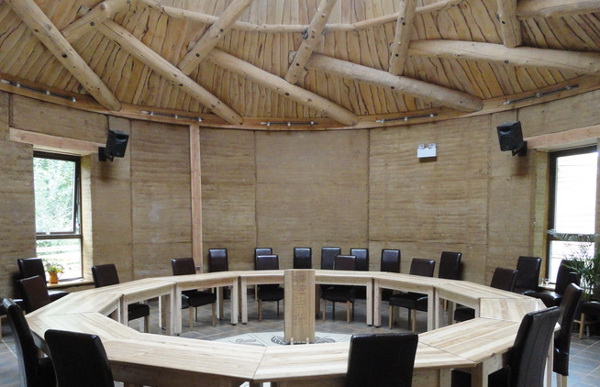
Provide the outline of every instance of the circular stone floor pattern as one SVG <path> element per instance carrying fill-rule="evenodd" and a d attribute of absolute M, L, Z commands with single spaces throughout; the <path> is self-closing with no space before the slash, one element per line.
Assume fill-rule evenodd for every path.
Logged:
<path fill-rule="evenodd" d="M 265 347 L 283 345 L 289 345 L 290 343 L 284 340 L 284 334 L 281 330 L 277 332 L 267 332 L 249 333 L 216 340 L 214 341 L 246 345 L 251 345 Z M 350 342 L 351 335 L 347 334 L 325 333 L 319 332 L 315 332 L 315 344 L 343 342 Z"/>

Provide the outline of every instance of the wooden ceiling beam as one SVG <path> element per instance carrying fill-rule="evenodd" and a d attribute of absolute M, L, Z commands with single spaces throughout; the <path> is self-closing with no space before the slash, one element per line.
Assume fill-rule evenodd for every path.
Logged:
<path fill-rule="evenodd" d="M 317 111 L 346 125 L 353 126 L 358 123 L 358 118 L 355 114 L 325 98 L 298 86 L 291 84 L 279 77 L 236 57 L 218 49 L 214 49 L 207 55 L 207 60 L 216 65 L 227 70 L 235 73 L 259 85 Z"/>
<path fill-rule="evenodd" d="M 497 44 L 475 42 L 444 40 L 412 41 L 409 50 L 409 55 L 455 59 L 471 60 L 525 67 L 540 67 L 592 75 L 600 76 L 600 54 L 595 53 L 567 51 L 526 47 L 508 48 L 503 45 Z"/>
<path fill-rule="evenodd" d="M 84 15 L 71 23 L 61 31 L 63 35 L 70 43 L 74 43 L 85 34 L 93 29 L 95 25 L 102 23 L 105 20 L 111 19 L 115 14 L 124 9 L 129 7 L 134 0 L 105 0 L 97 5 Z"/>
<path fill-rule="evenodd" d="M 483 101 L 479 98 L 466 93 L 450 89 L 440 86 L 409 78 L 396 76 L 384 71 L 318 54 L 314 54 L 307 64 L 307 69 L 322 71 L 340 76 L 346 78 L 369 83 L 379 86 L 389 88 L 396 92 L 404 93 L 412 96 L 430 101 L 436 102 L 444 106 L 463 111 L 474 112 L 483 109 Z"/>
<path fill-rule="evenodd" d="M 416 11 L 416 0 L 400 0 L 399 11 L 396 26 L 394 39 L 391 45 L 390 50 L 391 50 L 389 68 L 389 73 L 393 75 L 402 75 L 404 72 L 404 68 L 408 55 L 408 50 L 413 28 L 413 23 Z"/>
<path fill-rule="evenodd" d="M 498 13 L 501 29 L 501 34 L 505 47 L 513 48 L 522 45 L 522 35 L 520 22 L 517 18 L 517 0 L 497 0 L 498 8 Z"/>
<path fill-rule="evenodd" d="M 598 12 L 600 9 L 600 0 L 519 0 L 517 8 L 517 15 L 520 19 L 533 18 L 541 18 L 556 17 L 568 15 L 573 15 Z"/>
<path fill-rule="evenodd" d="M 137 0 L 152 8 L 164 13 L 173 18 L 183 19 L 206 24 L 214 24 L 219 18 L 213 15 L 195 11 L 191 11 L 180 8 L 160 5 L 156 0 Z M 237 21 L 232 26 L 233 29 L 249 32 L 272 33 L 303 33 L 308 27 L 307 25 L 277 24 L 259 24 Z M 357 31 L 379 26 L 396 21 L 399 13 L 395 13 L 361 21 L 356 23 L 345 23 L 327 24 L 324 31 L 331 32 L 346 32 Z M 466 0 L 441 0 L 434 3 L 416 8 L 416 14 L 424 14 L 444 11 L 457 5 Z"/>
<path fill-rule="evenodd" d="M 234 0 L 221 15 L 216 22 L 214 22 L 192 49 L 186 55 L 177 66 L 182 70 L 184 74 L 189 74 L 205 59 L 207 54 L 222 40 L 224 36 L 231 28 L 234 24 L 251 4 L 254 0 Z"/>
<path fill-rule="evenodd" d="M 114 22 L 108 20 L 103 23 L 96 26 L 98 31 L 114 42 L 131 55 L 146 65 L 158 74 L 171 82 L 172 84 L 199 101 L 203 105 L 207 107 L 214 113 L 229 123 L 235 125 L 243 124 L 243 119 L 239 114 L 193 80 L 172 64 L 144 44 L 128 31 Z"/>
<path fill-rule="evenodd" d="M 304 38 L 285 76 L 285 80 L 292 84 L 296 84 L 298 82 L 299 78 L 305 71 L 305 65 L 313 52 L 322 40 L 322 34 L 332 9 L 336 2 L 336 0 L 321 0 L 318 8 L 308 28 L 305 32 L 303 38 Z"/>
<path fill-rule="evenodd" d="M 62 35 L 58 29 L 33 0 L 6 0 L 6 2 L 12 9 L 31 30 L 34 34 L 57 59 L 78 81 L 96 101 L 108 110 L 117 111 L 121 109 L 121 104 L 101 79 L 88 65 Z"/>

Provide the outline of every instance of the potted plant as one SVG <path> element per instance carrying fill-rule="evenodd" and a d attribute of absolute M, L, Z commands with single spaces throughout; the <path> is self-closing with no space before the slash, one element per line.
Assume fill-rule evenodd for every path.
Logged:
<path fill-rule="evenodd" d="M 560 240 L 570 242 L 578 242 L 578 247 L 573 250 L 566 258 L 570 261 L 569 268 L 575 272 L 580 280 L 580 285 L 584 291 L 582 298 L 584 301 L 588 301 L 594 296 L 596 291 L 600 289 L 600 249 L 597 249 L 595 253 L 593 251 L 594 244 L 599 238 L 597 234 L 585 235 L 569 234 L 559 233 L 554 230 L 549 230 L 547 233 Z"/>
<path fill-rule="evenodd" d="M 46 262 L 45 265 L 45 269 L 46 271 L 49 275 L 49 283 L 54 284 L 58 283 L 58 278 L 60 273 L 61 274 L 64 270 L 64 269 L 63 265 L 55 262 Z"/>

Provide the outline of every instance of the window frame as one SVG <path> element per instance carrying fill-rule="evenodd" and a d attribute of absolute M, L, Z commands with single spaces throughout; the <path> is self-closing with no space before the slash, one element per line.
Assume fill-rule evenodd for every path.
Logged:
<path fill-rule="evenodd" d="M 588 146 L 565 150 L 550 152 L 549 157 L 549 179 L 548 212 L 547 225 L 549 230 L 555 229 L 556 192 L 557 184 L 557 160 L 561 157 L 577 155 L 598 152 L 598 147 L 595 145 L 590 145 Z M 559 241 L 559 239 L 547 233 L 545 253 L 546 257 L 545 278 L 549 278 L 550 270 L 550 262 L 551 258 L 550 254 L 551 250 L 551 243 L 554 241 Z M 571 235 L 581 235 L 579 234 L 568 234 Z M 597 175 L 600 170 L 598 168 Z M 598 185 L 595 190 L 598 190 Z"/>
<path fill-rule="evenodd" d="M 37 249 L 37 242 L 43 240 L 63 240 L 78 239 L 81 247 L 79 258 L 81 265 L 81 272 L 78 277 L 72 278 L 83 278 L 83 268 L 84 264 L 83 253 L 84 248 L 83 243 L 83 231 L 81 215 L 82 211 L 82 194 L 81 179 L 82 175 L 81 166 L 81 157 L 79 156 L 41 151 L 34 150 L 33 155 L 33 159 L 38 158 L 67 161 L 75 163 L 75 178 L 73 210 L 73 221 L 71 231 L 65 232 L 36 232 L 36 251 Z M 79 223 L 79 229 L 77 226 Z"/>

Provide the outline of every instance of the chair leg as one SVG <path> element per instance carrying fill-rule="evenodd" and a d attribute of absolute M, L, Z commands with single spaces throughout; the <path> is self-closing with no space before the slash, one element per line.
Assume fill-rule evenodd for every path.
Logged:
<path fill-rule="evenodd" d="M 388 308 L 389 316 L 388 320 L 389 328 L 390 329 L 391 329 L 393 325 L 394 320 L 393 311 L 393 306 L 391 305 L 390 304 Z"/>
<path fill-rule="evenodd" d="M 190 331 L 193 331 L 193 321 L 194 323 L 193 316 L 193 307 L 189 306 L 188 308 L 189 312 L 189 327 Z"/>
<path fill-rule="evenodd" d="M 557 387 L 568 387 L 568 378 L 567 376 L 556 373 L 557 383 Z"/>
<path fill-rule="evenodd" d="M 410 310 L 411 320 L 411 328 L 412 332 L 416 332 L 416 309 L 412 309 Z"/>
<path fill-rule="evenodd" d="M 213 326 L 216 326 L 216 302 L 211 304 L 212 306 L 212 322 Z"/>
<path fill-rule="evenodd" d="M 144 316 L 144 331 L 145 333 L 149 333 L 149 316 Z"/>
<path fill-rule="evenodd" d="M 583 336 L 583 333 L 585 325 L 585 314 L 583 313 L 581 313 L 580 321 L 579 322 L 580 326 L 579 333 L 579 338 L 580 340 Z"/>
<path fill-rule="evenodd" d="M 279 317 L 280 310 L 279 301 L 277 301 L 277 317 Z"/>
<path fill-rule="evenodd" d="M 346 317 L 348 318 L 346 318 L 348 325 L 350 322 L 350 301 L 347 301 L 346 304 Z"/>
<path fill-rule="evenodd" d="M 332 321 L 335 321 L 335 301 L 332 301 Z"/>
<path fill-rule="evenodd" d="M 326 301 L 327 300 L 323 299 L 322 316 L 322 321 L 325 322 L 326 320 Z"/>
<path fill-rule="evenodd" d="M 258 318 L 259 322 L 262 321 L 262 302 L 259 298 L 258 303 Z"/>

